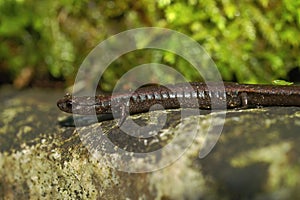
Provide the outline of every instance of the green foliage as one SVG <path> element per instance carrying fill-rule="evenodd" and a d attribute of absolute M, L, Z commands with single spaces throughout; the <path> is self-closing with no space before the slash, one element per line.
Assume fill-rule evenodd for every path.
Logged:
<path fill-rule="evenodd" d="M 69 71 L 73 69 L 72 64 L 74 61 L 74 48 L 69 40 L 60 30 L 56 9 L 60 6 L 57 2 L 47 1 L 23 1 L 7 0 L 0 3 L 0 17 L 1 21 L 0 28 L 0 37 L 2 38 L 1 49 L 5 50 L 5 53 L 1 52 L 0 59 L 6 61 L 1 65 L 7 65 L 14 74 L 20 72 L 22 68 L 30 66 L 35 68 L 35 72 L 42 74 L 47 74 L 48 70 L 55 78 L 62 74 L 63 68 L 67 69 L 64 75 L 68 75 Z"/>
<path fill-rule="evenodd" d="M 288 71 L 292 68 L 300 65 L 300 60 L 298 56 L 300 42 L 299 1 L 275 1 L 267 0 L 249 1 L 217 0 L 213 1 L 209 0 L 189 1 L 177 0 L 165 5 L 165 18 L 170 28 L 181 31 L 189 35 L 195 39 L 206 48 L 218 66 L 225 80 L 231 80 L 235 77 L 239 82 L 268 82 L 279 77 L 286 77 Z M 158 1 L 161 5 L 163 1 Z"/>
<path fill-rule="evenodd" d="M 295 83 L 291 82 L 288 82 L 284 80 L 273 80 L 272 83 L 274 85 L 292 85 Z"/>
<path fill-rule="evenodd" d="M 34 68 L 35 79 L 43 79 L 49 75 L 57 78 L 66 79 L 71 85 L 78 68 L 86 55 L 99 43 L 111 35 L 133 28 L 148 26 L 166 27 L 186 34 L 200 43 L 212 57 L 225 80 L 236 80 L 240 82 L 270 82 L 275 79 L 286 78 L 287 72 L 295 66 L 300 66 L 299 48 L 300 44 L 300 2 L 292 0 L 262 0 L 248 1 L 226 0 L 144 0 L 137 1 L 129 0 L 100 1 L 96 0 L 46 0 L 42 1 L 26 0 L 0 0 L 0 71 L 7 69 L 13 81 L 24 67 Z M 191 80 L 198 78 L 193 68 L 184 60 L 172 54 L 164 52 L 136 52 L 118 59 L 107 72 L 103 79 L 105 83 L 114 82 L 125 72 L 136 65 L 151 62 L 165 63 L 175 67 Z"/>

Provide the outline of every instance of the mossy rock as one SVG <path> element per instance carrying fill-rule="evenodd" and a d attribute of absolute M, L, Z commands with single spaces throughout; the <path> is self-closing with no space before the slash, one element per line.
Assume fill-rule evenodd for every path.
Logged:
<path fill-rule="evenodd" d="M 211 152 L 204 158 L 199 159 L 199 153 L 205 139 L 214 139 L 206 134 L 212 118 L 218 122 L 214 125 L 220 126 L 222 112 L 210 113 L 206 111 L 198 115 L 181 116 L 181 110 L 158 111 L 131 116 L 130 119 L 142 126 L 154 127 L 155 123 L 160 123 L 161 116 L 167 116 L 165 125 L 157 133 L 149 131 L 149 137 L 137 138 L 129 135 L 116 126 L 117 120 L 108 120 L 90 124 L 88 118 L 82 118 L 86 123 L 80 127 L 75 128 L 71 116 L 61 113 L 56 107 L 55 102 L 63 93 L 59 91 L 29 90 L 18 92 L 14 91 L 10 88 L 2 88 L 0 99 L 2 103 L 0 107 L 0 162 L 1 170 L 0 199 L 159 199 L 275 199 L 300 199 L 300 193 L 298 189 L 300 185 L 300 150 L 298 146 L 300 139 L 299 133 L 300 127 L 300 108 L 292 107 L 278 107 L 228 111 L 221 135 Z M 127 152 L 123 158 L 125 163 L 135 162 L 133 171 L 120 171 L 112 163 L 112 156 L 114 152 L 103 152 L 106 147 L 105 141 L 97 140 L 95 133 L 101 128 L 103 135 L 117 147 L 123 149 Z M 136 157 L 130 157 L 135 152 L 150 153 L 164 148 L 180 135 L 184 136 L 172 145 L 169 151 L 159 153 L 147 164 L 153 164 L 155 171 L 134 173 L 134 169 L 143 169 L 144 163 Z M 188 146 L 177 159 L 171 159 L 187 140 Z M 157 165 L 166 159 L 170 159 L 170 163 L 160 169 Z M 198 130 L 196 135 L 189 134 L 194 130 Z M 87 142 L 95 141 L 94 145 Z M 100 152 L 97 157 L 94 152 Z"/>

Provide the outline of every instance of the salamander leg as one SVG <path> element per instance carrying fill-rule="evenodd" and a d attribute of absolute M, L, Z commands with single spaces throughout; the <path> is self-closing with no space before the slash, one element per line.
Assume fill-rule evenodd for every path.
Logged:
<path fill-rule="evenodd" d="M 242 92 L 240 96 L 241 100 L 241 108 L 244 109 L 248 108 L 248 100 L 247 93 L 243 92 Z"/>
<path fill-rule="evenodd" d="M 126 112 L 126 106 L 124 103 L 121 108 L 121 115 L 117 125 L 119 127 L 124 123 L 128 115 Z"/>

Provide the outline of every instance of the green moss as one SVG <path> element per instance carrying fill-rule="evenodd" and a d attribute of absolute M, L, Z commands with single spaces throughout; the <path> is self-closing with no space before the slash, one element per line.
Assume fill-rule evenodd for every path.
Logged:
<path fill-rule="evenodd" d="M 163 27 L 169 28 L 183 33 L 194 39 L 207 50 L 217 65 L 225 80 L 236 79 L 240 82 L 264 82 L 271 83 L 272 79 L 287 78 L 288 71 L 295 67 L 300 66 L 300 60 L 298 55 L 300 44 L 299 33 L 300 19 L 298 9 L 299 5 L 290 1 L 280 1 L 276 2 L 265 0 L 256 2 L 250 1 L 237 2 L 232 0 L 223 1 L 219 0 L 184 1 L 180 0 L 158 0 L 154 1 L 144 0 L 137 2 L 131 0 L 102 2 L 74 1 L 24 1 L 10 0 L 1 2 L 0 7 L 0 16 L 2 20 L 0 27 L 0 36 L 5 39 L 0 45 L 1 70 L 8 73 L 11 81 L 20 74 L 23 68 L 30 66 L 35 74 L 34 78 L 42 80 L 48 77 L 49 73 L 52 77 L 66 79 L 71 84 L 81 63 L 91 49 L 110 36 L 125 30 L 144 26 Z M 186 63 L 174 58 L 167 53 L 162 53 L 159 60 L 157 55 L 141 54 L 137 53 L 130 56 L 121 57 L 118 62 L 114 62 L 103 79 L 105 85 L 114 83 L 124 73 L 142 61 L 146 63 L 154 61 L 168 64 L 178 69 L 191 80 L 198 80 L 199 76 L 195 74 L 192 68 L 188 67 Z"/>

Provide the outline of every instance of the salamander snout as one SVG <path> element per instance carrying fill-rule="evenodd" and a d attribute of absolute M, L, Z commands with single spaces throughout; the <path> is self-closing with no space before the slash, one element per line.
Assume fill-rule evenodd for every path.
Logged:
<path fill-rule="evenodd" d="M 57 101 L 57 105 L 59 109 L 63 111 L 68 113 L 72 113 L 72 99 L 61 99 Z"/>

